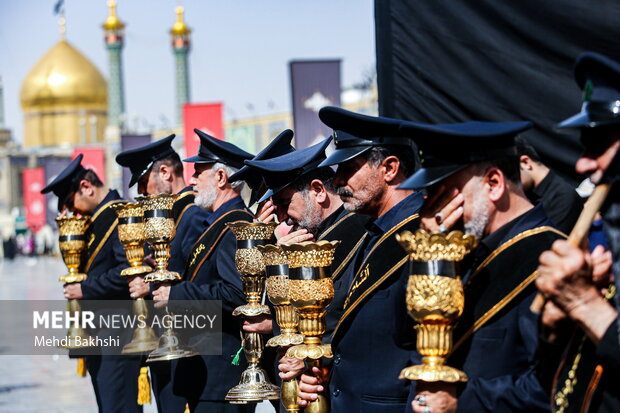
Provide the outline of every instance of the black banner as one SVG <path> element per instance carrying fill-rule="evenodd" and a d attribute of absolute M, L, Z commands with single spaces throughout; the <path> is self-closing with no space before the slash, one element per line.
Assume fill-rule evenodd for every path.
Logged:
<path fill-rule="evenodd" d="M 377 66 L 379 93 L 379 110 L 382 115 L 423 122 L 446 123 L 474 120 L 493 121 L 532 120 L 536 127 L 523 135 L 539 152 L 547 165 L 575 179 L 574 163 L 581 150 L 577 131 L 559 133 L 552 128 L 555 124 L 580 110 L 581 93 L 573 78 L 573 62 L 582 51 L 592 50 L 620 60 L 620 3 L 610 0 L 555 0 L 543 1 L 527 0 L 504 2 L 489 0 L 465 1 L 437 0 L 375 0 Z"/>

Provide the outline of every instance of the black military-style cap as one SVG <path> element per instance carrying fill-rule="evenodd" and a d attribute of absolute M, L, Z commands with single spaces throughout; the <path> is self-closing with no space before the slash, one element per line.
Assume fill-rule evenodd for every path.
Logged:
<path fill-rule="evenodd" d="M 155 162 L 166 157 L 176 153 L 171 144 L 176 134 L 172 134 L 167 137 L 155 142 L 150 143 L 141 147 L 121 152 L 116 157 L 116 161 L 119 165 L 130 168 L 131 178 L 129 185 L 130 188 L 137 183 L 140 179 L 148 173 Z"/>
<path fill-rule="evenodd" d="M 200 139 L 200 144 L 197 155 L 188 158 L 183 160 L 184 162 L 201 163 L 215 163 L 219 162 L 232 167 L 239 169 L 243 167 L 243 161 L 249 159 L 253 158 L 253 155 L 230 143 L 211 136 L 197 129 L 193 129 Z"/>
<path fill-rule="evenodd" d="M 323 108 L 319 111 L 319 116 L 322 122 L 334 130 L 333 134 L 335 149 L 320 166 L 329 166 L 345 162 L 367 151 L 375 146 L 398 145 L 412 147 L 412 141 L 402 136 L 399 127 L 401 120 L 383 117 L 376 117 L 355 113 L 341 108 L 328 106 Z"/>
<path fill-rule="evenodd" d="M 58 211 L 61 212 L 71 194 L 77 190 L 77 185 L 87 170 L 80 164 L 83 158 L 83 154 L 79 154 L 75 159 L 70 162 L 68 166 L 59 173 L 54 180 L 41 190 L 42 195 L 52 192 L 58 197 Z"/>
<path fill-rule="evenodd" d="M 472 164 L 504 157 L 517 155 L 514 139 L 518 134 L 530 128 L 532 124 L 528 121 L 506 122 L 476 122 L 470 122 L 447 124 L 438 124 L 434 125 L 414 122 L 403 122 L 401 126 L 403 133 L 413 137 L 422 154 L 422 167 L 400 185 L 398 189 L 421 189 L 432 185 L 440 181 Z"/>
<path fill-rule="evenodd" d="M 251 192 L 249 204 L 251 206 L 257 201 L 259 196 L 267 189 L 266 185 L 261 174 L 256 171 L 251 165 L 244 165 L 241 169 L 229 177 L 229 182 L 234 182 L 240 180 L 245 181 L 252 190 Z M 269 159 L 277 157 L 294 151 L 296 149 L 290 144 L 294 134 L 292 130 L 286 129 L 277 136 L 261 151 L 251 160 L 254 161 Z"/>
<path fill-rule="evenodd" d="M 285 188 L 304 175 L 317 169 L 325 158 L 325 150 L 331 141 L 331 136 L 318 143 L 310 147 L 288 153 L 275 158 L 260 160 L 248 160 L 244 163 L 250 166 L 260 173 L 269 189 L 258 202 L 262 202 Z"/>
<path fill-rule="evenodd" d="M 600 54 L 592 52 L 587 52 L 580 55 L 576 61 L 574 71 L 576 82 L 583 91 L 583 102 L 581 112 L 559 123 L 557 128 L 591 128 L 616 124 L 620 124 L 620 63 Z"/>

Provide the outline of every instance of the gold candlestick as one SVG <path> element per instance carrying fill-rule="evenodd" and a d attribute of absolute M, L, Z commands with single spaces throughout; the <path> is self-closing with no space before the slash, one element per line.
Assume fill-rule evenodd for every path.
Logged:
<path fill-rule="evenodd" d="M 285 356 L 304 360 L 307 374 L 312 374 L 312 367 L 321 368 L 321 357 L 333 358 L 331 345 L 320 343 L 326 328 L 325 318 L 326 308 L 334 296 L 334 288 L 330 270 L 336 247 L 341 241 L 319 241 L 317 242 L 305 242 L 294 244 L 283 244 L 282 248 L 289 259 L 289 296 L 291 304 L 298 310 L 300 318 L 299 329 L 304 336 L 304 343 L 288 349 Z M 329 403 L 324 394 L 319 392 L 318 398 L 307 405 L 303 411 L 308 412 L 316 412 L 327 413 L 329 409 Z"/>
<path fill-rule="evenodd" d="M 119 239 L 123 245 L 130 266 L 121 271 L 121 275 L 125 277 L 143 275 L 152 272 L 153 269 L 149 266 L 143 264 L 144 252 L 144 245 L 146 237 L 144 229 L 144 212 L 140 204 L 136 203 L 125 203 L 113 205 L 118 217 L 118 231 Z M 132 354 L 149 352 L 155 350 L 158 344 L 157 336 L 152 328 L 145 325 L 135 329 L 133 333 L 132 340 L 123 347 L 122 354 Z M 148 318 L 148 309 L 144 298 L 140 297 L 133 301 L 133 314 L 144 319 Z"/>
<path fill-rule="evenodd" d="M 169 244 L 176 235 L 176 230 L 172 210 L 176 195 L 166 194 L 158 194 L 142 197 L 138 197 L 137 200 L 144 211 L 144 232 L 147 240 L 153 250 L 153 255 L 156 262 L 156 271 L 149 273 L 145 278 L 144 282 L 162 282 L 180 280 L 181 276 L 178 273 L 167 270 L 167 266 L 170 255 L 170 248 Z"/>
<path fill-rule="evenodd" d="M 63 260 L 69 271 L 69 273 L 60 277 L 59 281 L 66 283 L 78 283 L 87 279 L 87 274 L 79 272 L 82 257 L 87 248 L 86 237 L 86 232 L 90 223 L 90 216 L 59 217 L 55 219 L 59 229 L 59 245 Z M 70 349 L 87 348 L 91 346 L 83 343 L 89 343 L 90 336 L 80 325 L 69 327 L 67 335 L 67 345 L 59 347 Z M 68 302 L 68 311 L 79 320 L 79 314 L 81 310 L 79 300 L 71 298 Z"/>
<path fill-rule="evenodd" d="M 265 280 L 263 257 L 255 247 L 266 244 L 273 236 L 273 232 L 277 224 L 256 222 L 237 221 L 226 224 L 237 238 L 237 248 L 235 256 L 235 262 L 237 269 L 241 276 L 244 291 L 248 304 L 236 308 L 233 312 L 234 316 L 243 315 L 249 317 L 271 313 L 268 306 L 261 304 Z M 279 388 L 270 383 L 266 373 L 259 365 L 264 345 L 262 335 L 257 333 L 243 333 L 243 343 L 244 353 L 248 362 L 248 368 L 242 373 L 240 383 L 231 389 L 226 396 L 226 400 L 232 403 L 245 403 L 279 398 Z"/>
<path fill-rule="evenodd" d="M 281 334 L 270 338 L 266 345 L 272 347 L 282 347 L 286 349 L 291 346 L 303 343 L 303 335 L 298 333 L 299 315 L 290 302 L 289 295 L 288 264 L 288 259 L 280 246 L 270 245 L 256 247 L 262 255 L 265 266 L 265 271 L 267 276 L 266 283 L 267 296 L 273 305 L 276 313 L 276 321 L 281 329 Z M 288 412 L 299 412 L 297 401 L 298 382 L 296 378 L 282 381 L 280 397 L 282 404 Z"/>
<path fill-rule="evenodd" d="M 153 249 L 157 269 L 145 276 L 144 281 L 162 283 L 182 279 L 178 272 L 169 271 L 167 267 L 170 256 L 170 243 L 176 234 L 176 230 L 172 210 L 176 195 L 164 194 L 159 194 L 136 198 L 144 211 L 144 232 L 147 240 Z M 173 329 L 170 325 L 159 339 L 158 348 L 149 354 L 147 362 L 165 361 L 199 355 L 196 351 L 191 348 L 182 345 Z"/>
<path fill-rule="evenodd" d="M 453 343 L 452 339 L 453 325 L 463 312 L 464 306 L 464 293 L 457 264 L 471 251 L 477 246 L 477 239 L 471 235 L 465 235 L 459 231 L 453 231 L 449 233 L 429 233 L 423 230 L 419 230 L 414 233 L 407 231 L 396 235 L 397 240 L 409 254 L 410 266 L 410 276 L 408 282 L 406 302 L 409 313 L 419 324 L 415 326 L 417 333 L 417 350 L 422 356 L 422 365 L 410 366 L 401 371 L 399 378 L 429 382 L 441 381 L 448 382 L 464 382 L 469 380 L 464 372 L 444 364 L 447 356 L 451 353 Z"/>

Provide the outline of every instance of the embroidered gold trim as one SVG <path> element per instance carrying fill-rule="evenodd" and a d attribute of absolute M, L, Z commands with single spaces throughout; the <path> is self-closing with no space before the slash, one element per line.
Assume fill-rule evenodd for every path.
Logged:
<path fill-rule="evenodd" d="M 378 280 L 365 291 L 341 316 L 332 336 L 335 336 L 336 332 L 344 319 L 350 314 L 365 297 L 377 288 L 379 284 L 383 282 L 387 278 L 395 271 L 407 261 L 408 257 L 406 254 L 405 257 L 399 261 L 396 265 L 389 270 Z M 347 296 L 347 302 L 349 299 L 351 288 L 357 279 L 359 274 L 363 271 L 368 260 L 378 247 L 384 241 L 409 222 L 419 217 L 419 214 L 413 214 L 392 228 L 383 235 L 372 248 L 362 262 L 359 269 L 354 278 L 349 289 L 349 292 Z"/>
<path fill-rule="evenodd" d="M 210 225 L 207 228 L 201 235 L 196 242 L 192 248 L 192 252 L 193 251 L 200 246 L 203 246 L 203 250 L 205 248 L 200 241 L 214 225 L 229 215 L 234 212 L 243 212 L 247 213 L 250 217 L 252 216 L 249 212 L 241 209 L 235 209 L 227 212 L 217 219 Z M 210 249 L 201 260 L 192 274 L 189 281 L 193 281 L 195 278 L 199 269 L 200 269 L 207 257 L 209 257 L 216 245 L 218 244 L 222 237 L 229 229 L 227 226 L 218 236 Z M 192 263 L 194 262 L 196 257 L 193 258 Z"/>
<path fill-rule="evenodd" d="M 495 258 L 502 252 L 519 241 L 530 236 L 538 234 L 546 231 L 550 231 L 560 235 L 566 238 L 566 235 L 560 231 L 552 227 L 548 226 L 543 226 L 531 229 L 518 234 L 514 237 L 507 241 L 501 245 L 496 249 L 478 266 L 466 284 L 469 284 L 474 277 L 483 269 Z"/>
<path fill-rule="evenodd" d="M 336 279 L 340 274 L 347 266 L 355 255 L 365 239 L 368 234 L 369 233 L 365 233 L 359 240 L 349 253 L 338 267 L 332 274 L 332 279 Z"/>
<path fill-rule="evenodd" d="M 87 273 L 95 258 L 98 254 L 102 248 L 105 243 L 106 243 L 111 234 L 117 226 L 118 222 L 118 219 L 115 219 L 113 225 L 109 228 L 107 232 L 104 236 L 91 256 L 89 256 L 84 272 L 86 272 Z"/>
<path fill-rule="evenodd" d="M 340 219 L 325 230 L 318 240 L 322 240 L 336 227 L 341 223 L 343 222 L 354 215 L 354 213 L 349 213 Z"/>
<path fill-rule="evenodd" d="M 175 228 L 179 224 L 183 216 L 188 209 L 195 204 L 192 202 L 185 206 L 177 218 L 175 222 Z"/>

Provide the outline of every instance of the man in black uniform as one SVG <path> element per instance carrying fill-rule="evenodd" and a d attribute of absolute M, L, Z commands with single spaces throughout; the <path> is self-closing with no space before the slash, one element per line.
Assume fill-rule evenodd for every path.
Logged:
<path fill-rule="evenodd" d="M 201 141 L 198 154 L 184 161 L 194 163 L 195 171 L 190 183 L 197 192 L 196 205 L 212 213 L 201 223 L 193 223 L 205 229 L 192 248 L 182 281 L 171 286 L 163 285 L 153 292 L 154 301 L 162 303 L 177 300 L 222 300 L 222 354 L 181 359 L 173 365 L 173 387 L 175 394 L 185 397 L 192 412 L 252 412 L 255 404 L 241 405 L 230 404 L 224 400 L 227 393 L 237 383 L 244 368 L 243 364 L 236 366 L 231 364 L 231 357 L 240 349 L 239 322 L 232 315 L 232 310 L 245 303 L 241 280 L 235 265 L 236 239 L 225 223 L 241 220 L 252 221 L 253 216 L 247 209 L 240 196 L 244 182 L 229 183 L 229 177 L 243 166 L 243 161 L 252 158 L 252 155 L 229 143 L 210 136 L 196 129 Z"/>
<path fill-rule="evenodd" d="M 346 210 L 371 216 L 371 221 L 366 225 L 367 234 L 352 262 L 342 275 L 342 285 L 337 291 L 332 304 L 343 311 L 332 336 L 333 360 L 329 379 L 321 379 L 303 373 L 300 388 L 301 405 L 314 398 L 328 380 L 331 412 L 404 412 L 411 384 L 397 379 L 401 369 L 419 360 L 415 348 L 415 337 L 412 320 L 405 312 L 405 296 L 408 273 L 406 268 L 407 254 L 397 243 L 394 235 L 405 230 L 416 231 L 419 221 L 417 213 L 423 202 L 422 193 L 397 189 L 414 170 L 416 164 L 412 141 L 401 136 L 399 130 L 400 121 L 357 114 L 336 107 L 325 107 L 318 113 L 323 122 L 334 130 L 333 136 L 336 149 L 320 166 L 339 165 L 333 182 Z"/>
<path fill-rule="evenodd" d="M 117 163 L 130 169 L 131 173 L 130 187 L 138 183 L 138 192 L 143 195 L 152 195 L 161 193 L 178 195 L 174 203 L 172 211 L 176 227 L 176 234 L 170 245 L 170 259 L 168 263 L 168 269 L 182 274 L 193 245 L 202 232 L 201 226 L 195 224 L 205 219 L 208 213 L 194 204 L 194 192 L 191 186 L 186 186 L 183 176 L 183 165 L 179 156 L 172 147 L 172 142 L 176 135 L 173 134 L 165 138 L 141 147 L 119 153 L 116 158 Z M 173 412 L 182 411 L 185 406 L 185 400 L 173 394 L 170 376 L 171 365 L 168 361 L 149 364 L 153 381 L 152 385 L 159 412 Z M 143 282 L 143 277 L 133 277 L 129 284 L 131 297 L 135 298 L 144 297 L 150 294 L 149 284 Z"/>
<path fill-rule="evenodd" d="M 556 227 L 567 234 L 571 231 L 583 207 L 583 201 L 574 188 L 543 163 L 535 149 L 520 135 L 516 139 L 517 153 L 520 163 L 520 176 L 525 193 L 533 204 L 541 203 L 547 216 Z"/>
<path fill-rule="evenodd" d="M 620 63 L 596 53 L 585 53 L 577 59 L 575 67 L 575 79 L 584 92 L 584 103 L 580 113 L 558 124 L 562 128 L 580 128 L 585 152 L 577 162 L 576 171 L 582 174 L 589 174 L 593 183 L 598 184 L 616 180 L 616 189 L 612 188 L 602 209 L 603 223 L 612 255 L 612 273 L 616 283 L 609 286 L 609 279 L 596 279 L 596 273 L 606 272 L 608 266 L 587 252 L 562 241 L 554 243 L 552 249 L 541 256 L 537 286 L 550 299 L 545 306 L 542 318 L 544 324 L 551 328 L 556 327 L 559 318 L 567 318 L 579 326 L 582 333 L 574 335 L 558 373 L 558 379 L 552 395 L 552 406 L 555 411 L 572 412 L 620 412 L 620 398 L 618 394 L 618 383 L 620 379 L 620 344 L 618 332 L 618 306 L 620 302 L 617 289 L 620 284 L 620 194 L 617 187 L 620 164 Z M 601 292 L 601 287 L 608 287 L 606 298 Z M 598 272 L 596 260 L 603 266 Z"/>
<path fill-rule="evenodd" d="M 66 209 L 72 212 L 91 216 L 91 222 L 88 233 L 88 250 L 86 256 L 86 262 L 82 264 L 81 271 L 89 276 L 84 282 L 64 285 L 66 299 L 96 300 L 129 300 L 127 281 L 120 276 L 120 272 L 129 266 L 123 247 L 118 238 L 116 211 L 111 206 L 123 201 L 116 190 L 107 190 L 101 181 L 92 170 L 84 168 L 81 164 L 83 155 L 79 154 L 41 193 L 53 192 L 59 199 L 59 211 Z M 86 356 L 86 366 L 90 375 L 100 412 L 142 412 L 142 407 L 137 404 L 137 379 L 140 367 L 140 357 L 114 355 L 109 353 L 118 353 L 131 338 L 130 334 L 123 334 L 121 338 L 120 348 L 111 348 L 101 347 L 101 356 Z M 97 333 L 101 337 L 109 336 L 110 330 L 101 328 Z"/>
<path fill-rule="evenodd" d="M 539 318 L 529 308 L 536 293 L 534 282 L 538 255 L 563 234 L 552 226 L 541 205 L 534 207 L 525 195 L 520 183 L 519 164 L 514 137 L 532 126 L 530 122 L 472 122 L 444 125 L 425 125 L 405 121 L 402 126 L 414 139 L 423 154 L 423 167 L 401 186 L 407 189 L 427 188 L 429 196 L 421 214 L 423 227 L 430 231 L 445 231 L 457 227 L 481 240 L 464 270 L 465 309 L 455 329 L 453 351 L 448 361 L 451 366 L 461 369 L 468 375 L 468 380 L 458 393 L 458 412 L 543 412 L 548 410 L 549 398 L 538 378 L 536 356 Z M 416 413 L 431 412 L 435 413 L 454 412 L 457 407 L 457 389 L 455 383 L 434 383 L 418 382 L 412 408 Z"/>
<path fill-rule="evenodd" d="M 341 241 L 336 250 L 331 269 L 335 290 L 340 288 L 342 274 L 354 257 L 366 234 L 365 224 L 369 221 L 369 216 L 352 213 L 345 210 L 333 184 L 334 172 L 330 167 L 317 167 L 325 158 L 325 149 L 332 139 L 329 138 L 310 147 L 266 160 L 253 160 L 244 162 L 265 179 L 268 190 L 260 201 L 265 201 L 271 197 L 278 219 L 292 226 L 292 232 L 280 238 L 277 242 L 301 242 L 307 240 L 337 240 Z M 304 364 L 295 359 L 281 358 L 279 367 L 281 379 L 289 380 L 300 374 Z M 341 308 L 330 306 L 326 319 L 327 325 L 324 342 L 329 342 L 333 331 L 341 313 Z"/>

